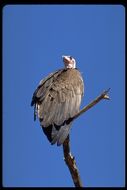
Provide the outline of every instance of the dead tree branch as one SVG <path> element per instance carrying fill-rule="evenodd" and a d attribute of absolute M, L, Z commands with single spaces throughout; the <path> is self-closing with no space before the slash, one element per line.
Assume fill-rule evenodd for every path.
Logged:
<path fill-rule="evenodd" d="M 110 88 L 109 89 L 104 91 L 105 92 L 100 93 L 102 94 L 100 95 L 86 106 L 84 107 L 82 107 L 84 108 L 80 110 L 76 115 L 71 118 L 70 118 L 65 122 L 68 123 L 69 123 L 77 118 L 82 114 L 91 108 L 103 99 L 105 99 L 109 100 L 110 99 L 108 95 L 106 94 L 109 92 Z"/>
<path fill-rule="evenodd" d="M 72 177 L 75 187 L 83 187 L 82 184 L 78 170 L 78 168 L 77 168 L 75 159 L 72 155 L 70 149 L 70 141 L 69 134 L 68 136 L 64 142 L 63 145 L 64 159 L 68 167 Z M 68 119 L 67 122 L 70 122 L 77 118 L 82 114 L 91 108 L 103 99 L 108 99 L 108 100 L 110 99 L 108 95 L 106 94 L 109 92 L 110 88 L 107 90 L 106 90 L 103 92 L 95 99 L 82 109 L 73 117 Z"/>
<path fill-rule="evenodd" d="M 76 165 L 75 158 L 71 155 L 70 148 L 70 139 L 68 134 L 68 137 L 66 139 L 63 144 L 64 158 L 65 161 L 68 167 L 72 177 L 73 181 L 75 185 L 75 187 L 82 187 L 82 185 L 78 170 L 77 166 Z"/>

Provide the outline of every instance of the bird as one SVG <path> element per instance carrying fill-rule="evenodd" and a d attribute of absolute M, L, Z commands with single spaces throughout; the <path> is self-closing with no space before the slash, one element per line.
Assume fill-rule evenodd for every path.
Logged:
<path fill-rule="evenodd" d="M 80 72 L 76 67 L 76 61 L 72 56 L 68 55 L 63 55 L 62 58 L 64 64 L 64 68 L 58 70 L 50 74 L 45 78 L 40 81 L 39 84 L 35 90 L 32 97 L 31 106 L 34 106 L 34 120 L 36 120 L 36 115 L 40 121 L 40 125 L 44 133 L 51 144 L 51 145 L 56 144 L 58 146 L 62 145 L 69 134 L 72 126 L 72 122 L 71 118 L 76 114 L 79 112 L 81 101 L 84 94 L 84 83 L 83 78 Z"/>

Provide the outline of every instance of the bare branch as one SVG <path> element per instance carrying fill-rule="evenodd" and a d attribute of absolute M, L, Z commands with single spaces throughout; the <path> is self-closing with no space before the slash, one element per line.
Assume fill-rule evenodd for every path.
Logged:
<path fill-rule="evenodd" d="M 68 167 L 72 177 L 73 181 L 75 185 L 75 187 L 83 187 L 81 181 L 77 166 L 76 167 L 76 162 L 74 157 L 72 155 L 70 151 L 70 141 L 69 134 L 68 136 L 64 142 L 63 144 L 64 158 L 65 161 Z"/>
<path fill-rule="evenodd" d="M 74 120 L 80 116 L 82 114 L 91 108 L 103 99 L 105 99 L 109 100 L 110 99 L 108 95 L 106 94 L 109 92 L 110 88 L 109 89 L 104 91 L 105 92 L 100 93 L 102 94 L 100 95 L 86 106 L 82 109 L 74 116 L 73 117 L 68 119 L 67 122 L 70 122 Z"/>
<path fill-rule="evenodd" d="M 70 139 L 69 134 L 68 136 L 64 142 L 63 145 L 64 159 L 68 167 L 72 177 L 73 181 L 75 185 L 75 187 L 83 187 L 82 184 L 78 170 L 78 168 L 77 168 L 75 159 L 72 155 L 70 149 Z M 70 122 L 77 118 L 82 114 L 91 108 L 99 102 L 101 101 L 99 100 L 105 99 L 109 100 L 110 99 L 108 95 L 106 94 L 109 92 L 110 88 L 109 89 L 104 91 L 104 92 L 100 93 L 102 94 L 100 95 L 86 106 L 81 110 L 73 117 L 68 119 L 66 122 Z"/>

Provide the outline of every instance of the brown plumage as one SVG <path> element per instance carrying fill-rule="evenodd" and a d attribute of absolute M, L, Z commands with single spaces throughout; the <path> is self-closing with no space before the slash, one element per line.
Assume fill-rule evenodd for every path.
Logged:
<path fill-rule="evenodd" d="M 71 56 L 63 56 L 63 60 L 65 65 L 65 69 L 62 69 L 55 72 L 51 74 L 46 78 L 45 79 L 40 81 L 39 85 L 35 91 L 32 99 L 31 106 L 35 105 L 35 118 L 37 113 L 41 125 L 43 130 L 51 144 L 55 144 L 57 141 L 57 145 L 61 145 L 64 141 L 68 135 L 71 126 L 71 122 L 69 123 L 65 122 L 70 118 L 73 117 L 79 110 L 80 105 L 84 90 L 83 80 L 81 75 L 79 71 L 75 67 L 76 62 L 75 61 Z"/>

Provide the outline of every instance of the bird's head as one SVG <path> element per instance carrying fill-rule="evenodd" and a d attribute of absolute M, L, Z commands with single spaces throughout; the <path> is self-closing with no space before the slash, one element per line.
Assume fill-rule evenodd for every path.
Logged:
<path fill-rule="evenodd" d="M 62 56 L 65 67 L 66 68 L 76 68 L 76 63 L 75 59 L 71 56 L 66 56 L 64 55 Z"/>

